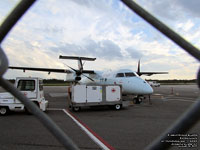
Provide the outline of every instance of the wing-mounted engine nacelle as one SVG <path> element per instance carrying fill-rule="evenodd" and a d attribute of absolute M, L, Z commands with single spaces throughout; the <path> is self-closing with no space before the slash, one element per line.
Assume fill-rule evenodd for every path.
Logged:
<path fill-rule="evenodd" d="M 80 75 L 79 77 L 78 75 L 76 78 L 75 76 L 75 81 L 80 81 L 81 79 Z"/>
<path fill-rule="evenodd" d="M 76 74 L 74 73 L 68 73 L 66 76 L 66 81 L 71 82 L 76 82 L 81 80 L 81 77 L 80 76 L 76 76 Z"/>

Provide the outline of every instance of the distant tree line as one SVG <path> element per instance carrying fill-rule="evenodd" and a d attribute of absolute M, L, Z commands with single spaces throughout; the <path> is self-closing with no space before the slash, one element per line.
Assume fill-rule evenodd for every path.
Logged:
<path fill-rule="evenodd" d="M 175 79 L 171 80 L 146 80 L 149 81 L 156 81 L 160 83 L 171 84 L 179 83 L 184 84 L 191 83 L 195 83 L 198 81 L 196 79 L 188 80 L 182 80 Z M 44 79 L 43 82 L 45 84 L 66 84 L 70 82 L 68 82 L 63 80 L 57 79 Z M 12 83 L 13 83 L 16 81 L 13 79 L 8 80 Z"/>
<path fill-rule="evenodd" d="M 66 81 L 58 79 L 44 79 L 43 82 L 45 84 L 53 84 L 56 83 L 54 84 L 63 83 L 68 83 Z"/>
<path fill-rule="evenodd" d="M 195 83 L 198 81 L 196 79 L 188 80 L 182 80 L 175 79 L 171 80 L 146 80 L 149 81 L 156 81 L 160 83 L 165 83 L 166 84 L 170 83 L 168 84 L 173 83 L 171 84 L 176 83 L 180 83 L 184 84 L 191 83 Z"/>
<path fill-rule="evenodd" d="M 46 84 L 61 84 L 59 83 L 63 84 L 61 83 L 67 83 L 67 81 L 56 79 L 43 79 L 43 83 Z M 15 83 L 15 79 L 10 79 L 7 81 L 9 81 L 14 84 Z"/>

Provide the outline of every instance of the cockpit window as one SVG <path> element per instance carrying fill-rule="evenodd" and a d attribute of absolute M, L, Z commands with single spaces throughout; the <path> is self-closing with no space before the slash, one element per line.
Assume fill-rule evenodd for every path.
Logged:
<path fill-rule="evenodd" d="M 117 73 L 116 77 L 124 77 L 124 73 Z"/>
<path fill-rule="evenodd" d="M 137 76 L 132 72 L 128 72 L 126 73 L 125 74 L 126 77 L 130 77 Z"/>

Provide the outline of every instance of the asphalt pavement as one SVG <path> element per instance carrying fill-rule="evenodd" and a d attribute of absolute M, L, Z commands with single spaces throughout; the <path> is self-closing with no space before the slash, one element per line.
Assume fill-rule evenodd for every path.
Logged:
<path fill-rule="evenodd" d="M 134 150 L 143 149 L 164 131 L 186 110 L 195 102 L 199 94 L 199 90 L 196 85 L 161 85 L 161 87 L 154 87 L 154 93 L 151 97 L 151 102 L 147 98 L 140 104 L 133 104 L 130 100 L 124 108 L 118 111 L 106 107 L 94 108 L 87 108 L 83 109 L 79 112 L 74 112 L 68 111 L 67 100 L 67 87 L 63 86 L 50 86 L 44 87 L 45 97 L 49 102 L 49 107 L 47 112 L 46 112 L 77 145 L 81 150 L 94 149 L 102 149 L 101 145 L 88 135 L 87 131 L 83 131 L 81 127 L 64 112 L 66 110 L 95 136 L 104 144 L 111 149 L 124 150 Z M 0 116 L 0 149 L 3 150 L 30 150 L 34 149 L 41 150 L 60 150 L 65 149 L 33 115 L 28 115 L 24 112 L 15 112 L 7 116 Z M 193 134 L 200 134 L 200 125 L 198 122 L 188 133 Z M 170 149 L 181 149 L 177 146 L 174 146 Z M 189 146 L 183 150 L 190 149 Z M 199 139 L 197 144 L 200 145 Z M 4 91 L 1 88 L 0 91 Z M 193 149 L 198 149 L 198 147 Z"/>

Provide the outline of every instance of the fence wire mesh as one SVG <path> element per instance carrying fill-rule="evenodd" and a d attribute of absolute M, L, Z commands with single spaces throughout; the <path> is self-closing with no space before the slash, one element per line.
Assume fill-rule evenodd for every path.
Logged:
<path fill-rule="evenodd" d="M 30 112 L 35 115 L 46 128 L 55 136 L 60 143 L 62 143 L 65 148 L 71 150 L 75 150 L 79 149 L 73 141 L 66 135 L 64 131 L 63 131 L 53 122 L 51 118 L 40 110 L 34 103 L 29 100 L 16 88 L 10 83 L 3 78 L 3 74 L 4 74 L 8 67 L 8 60 L 1 47 L 0 52 L 1 55 L 0 60 L 0 85 L 14 96 L 21 101 Z M 36 1 L 34 0 L 22 0 L 14 9 L 6 19 L 3 23 L 0 28 L 0 42 L 2 42 L 5 37 L 12 28 L 22 16 L 30 7 Z"/>
<path fill-rule="evenodd" d="M 169 148 L 171 146 L 170 144 L 165 142 L 161 142 L 161 141 L 165 141 L 176 140 L 180 137 L 176 136 L 172 137 L 168 136 L 168 134 L 182 134 L 188 131 L 191 127 L 195 125 L 195 124 L 200 118 L 199 111 L 200 113 L 200 98 L 198 98 L 196 102 L 190 107 L 188 111 L 183 114 L 172 126 L 168 129 L 157 139 L 153 142 L 145 149 L 150 150 L 161 150 Z M 199 61 L 200 59 L 200 51 L 195 47 L 191 44 L 182 38 L 182 37 L 172 30 L 159 20 L 157 19 L 141 7 L 138 4 L 131 0 L 122 0 L 122 2 L 126 4 L 129 8 L 141 17 L 158 30 L 174 42 L 181 47 L 187 52 Z M 200 86 L 199 78 L 200 76 L 200 70 L 197 76 L 198 84 L 199 88 Z"/>
<path fill-rule="evenodd" d="M 61 143 L 62 143 L 65 148 L 71 150 L 79 149 L 75 143 L 54 123 L 51 119 L 30 101 L 16 88 L 3 78 L 3 75 L 6 71 L 8 67 L 8 60 L 3 50 L 0 45 L 0 85 L 14 96 L 20 100 L 41 122 L 57 139 Z M 167 135 L 171 133 L 176 134 L 184 133 L 188 131 L 200 118 L 200 98 L 198 98 L 196 103 L 193 104 L 188 111 L 183 114 L 176 122 L 157 139 L 149 145 L 146 149 L 149 150 L 154 150 L 167 149 L 170 147 L 170 143 L 160 142 L 166 140 L 176 140 L 177 136 L 173 137 Z M 199 61 L 200 59 L 200 51 L 195 47 L 191 44 L 185 40 L 179 35 L 172 30 L 145 10 L 133 1 L 131 0 L 120 0 L 137 14 L 173 41 L 191 55 Z M 33 4 L 37 0 L 22 0 L 13 10 L 10 14 L 2 24 L 0 28 L 0 44 L 3 41 L 8 33 L 17 22 L 23 15 Z M 197 77 L 198 82 L 197 83 L 200 88 L 200 80 L 199 82 L 200 74 L 199 70 Z"/>

